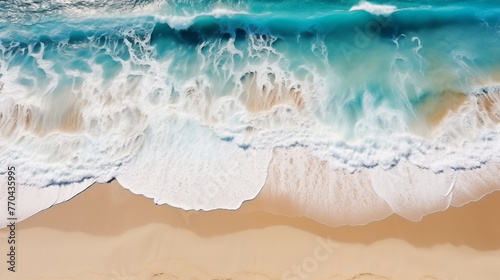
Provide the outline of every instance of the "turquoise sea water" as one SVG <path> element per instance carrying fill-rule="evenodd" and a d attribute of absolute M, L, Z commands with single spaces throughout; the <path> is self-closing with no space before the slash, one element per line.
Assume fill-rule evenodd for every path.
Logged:
<path fill-rule="evenodd" d="M 136 192 L 185 208 L 233 208 L 255 195 L 262 186 L 274 148 L 302 147 L 334 167 L 352 172 L 379 166 L 388 170 L 403 160 L 436 172 L 477 168 L 486 163 L 499 161 L 498 95 L 500 78 L 500 6 L 498 1 L 118 1 L 41 2 L 5 1 L 0 4 L 0 158 L 2 165 L 18 165 L 25 171 L 21 184 L 39 187 L 58 187 L 86 181 L 103 181 L 123 177 Z M 218 189 L 230 189 L 224 199 L 200 206 L 192 194 L 208 181 Z M 440 114 L 447 117 L 431 122 Z"/>

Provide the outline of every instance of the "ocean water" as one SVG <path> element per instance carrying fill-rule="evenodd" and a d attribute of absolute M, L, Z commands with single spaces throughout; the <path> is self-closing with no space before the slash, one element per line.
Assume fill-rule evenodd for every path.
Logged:
<path fill-rule="evenodd" d="M 335 180 L 313 175 L 325 185 L 319 190 L 309 170 L 299 161 L 309 157 L 348 177 L 367 173 L 363 212 L 333 211 L 336 224 L 346 223 L 355 214 L 357 224 L 372 220 L 364 216 L 374 204 L 415 220 L 428 213 L 447 208 L 452 202 L 458 172 L 474 171 L 500 162 L 500 3 L 496 1 L 183 1 L 11 1 L 0 2 L 0 164 L 1 184 L 5 187 L 7 166 L 15 166 L 18 171 L 18 184 L 24 194 L 22 218 L 70 198 L 93 182 L 105 182 L 114 178 L 134 192 L 153 198 L 156 203 L 189 209 L 236 209 L 245 201 L 256 197 L 268 180 L 271 163 L 281 162 L 275 174 L 296 169 L 293 182 L 285 178 L 273 181 L 279 193 L 296 194 L 301 207 L 317 205 L 323 193 L 346 193 L 337 201 L 321 201 L 325 206 L 359 204 L 359 198 L 348 194 L 359 191 L 355 185 L 339 188 Z M 277 156 L 277 150 L 298 151 L 294 157 Z M 462 193 L 476 193 L 474 183 L 461 188 Z M 313 218 L 327 215 L 319 208 L 310 213 Z M 401 199 L 401 193 L 409 194 L 412 198 Z M 478 191 L 484 195 L 492 189 Z"/>

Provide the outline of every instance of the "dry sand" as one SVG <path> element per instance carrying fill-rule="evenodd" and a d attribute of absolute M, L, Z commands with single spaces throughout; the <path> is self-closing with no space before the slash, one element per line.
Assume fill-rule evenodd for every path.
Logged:
<path fill-rule="evenodd" d="M 413 223 L 394 215 L 384 220 L 357 227 L 347 226 L 332 228 L 306 218 L 294 218 L 249 210 L 253 201 L 247 202 L 239 211 L 187 212 L 167 206 L 157 206 L 149 199 L 132 193 L 115 182 L 109 184 L 96 184 L 71 200 L 37 214 L 17 224 L 17 264 L 15 273 L 8 272 L 5 262 L 0 271 L 0 279 L 295 279 L 399 279 L 500 280 L 500 191 L 489 195 L 477 202 L 426 216 L 421 222 Z M 0 231 L 0 254 L 5 257 L 7 230 Z"/>

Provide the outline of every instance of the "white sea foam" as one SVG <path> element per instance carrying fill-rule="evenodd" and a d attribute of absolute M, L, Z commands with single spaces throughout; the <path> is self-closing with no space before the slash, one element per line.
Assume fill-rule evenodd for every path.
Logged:
<path fill-rule="evenodd" d="M 349 11 L 356 11 L 363 10 L 375 15 L 380 15 L 387 16 L 391 14 L 396 11 L 397 11 L 397 7 L 392 5 L 385 5 L 373 4 L 369 2 L 365 1 L 360 1 L 357 6 L 356 4 L 355 6 L 351 7 Z"/>
<path fill-rule="evenodd" d="M 240 207 L 242 202 L 255 198 L 263 185 L 266 177 L 267 167 L 272 155 L 271 150 L 243 150 L 234 143 L 223 141 L 211 131 L 190 120 L 156 116 L 145 136 L 148 140 L 143 146 L 140 153 L 132 163 L 126 165 L 117 177 L 118 181 L 135 193 L 143 194 L 154 199 L 157 204 L 167 204 L 184 209 L 211 210 L 219 208 L 236 209 Z"/>
<path fill-rule="evenodd" d="M 35 186 L 28 186 L 18 182 L 16 186 L 15 199 L 13 201 L 15 204 L 15 217 L 17 221 L 21 221 L 43 210 L 51 207 L 55 205 L 69 200 L 83 191 L 95 182 L 93 179 L 86 179 L 80 182 L 75 182 L 62 186 L 56 186 L 44 188 L 38 188 Z M 7 189 L 0 194 L 0 202 L 7 205 L 8 197 Z M 0 216 L 4 219 L 0 224 L 0 228 L 6 227 L 9 222 L 7 218 L 7 213 L 2 213 Z M 23 168 L 16 168 L 16 179 L 23 178 L 22 174 L 27 170 Z M 7 177 L 3 173 L 0 177 L 0 184 L 7 186 Z M 3 170 L 7 170 L 7 166 L 5 165 L 0 166 Z M 56 175 L 53 171 L 51 175 Z"/>

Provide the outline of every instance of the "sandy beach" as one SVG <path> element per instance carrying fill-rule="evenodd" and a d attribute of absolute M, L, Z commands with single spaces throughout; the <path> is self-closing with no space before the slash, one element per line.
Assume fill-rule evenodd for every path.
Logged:
<path fill-rule="evenodd" d="M 19 223 L 17 227 L 17 264 L 15 273 L 7 271 L 5 263 L 0 273 L 0 279 L 348 279 L 455 280 L 500 279 L 500 192 L 493 193 L 476 202 L 427 216 L 420 222 L 414 223 L 395 215 L 381 221 L 362 226 L 329 227 L 307 218 L 282 216 L 253 210 L 252 201 L 246 203 L 237 211 L 188 212 L 167 206 L 156 206 L 151 199 L 131 193 L 114 181 L 108 184 L 96 184 L 69 201 L 52 207 Z M 7 229 L 0 230 L 0 244 L 6 244 Z M 2 246 L 1 254 L 5 256 L 6 246 Z"/>

